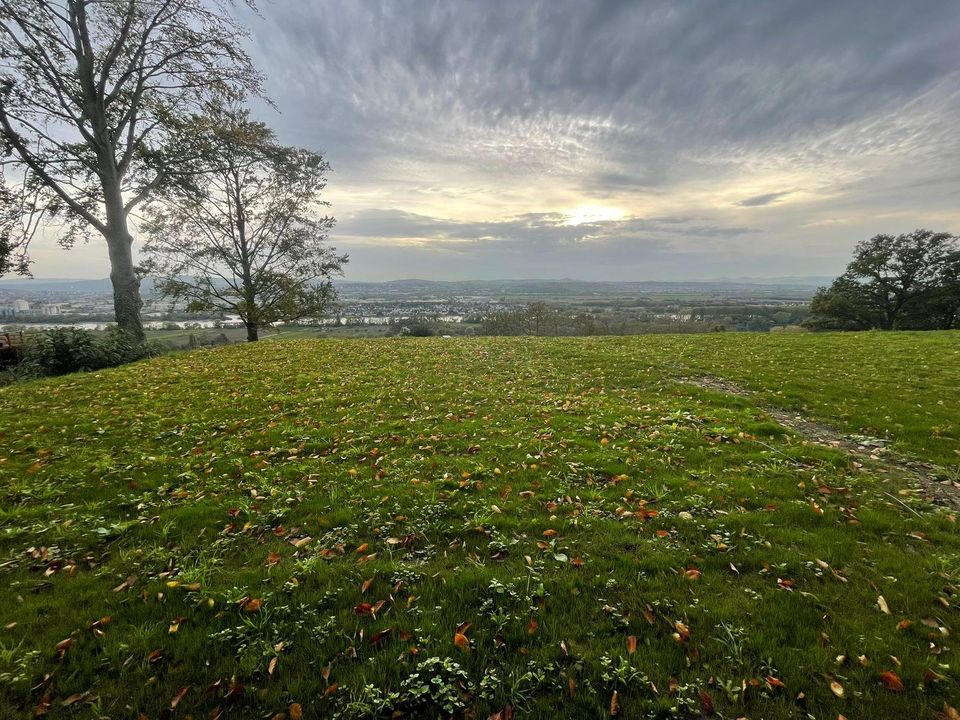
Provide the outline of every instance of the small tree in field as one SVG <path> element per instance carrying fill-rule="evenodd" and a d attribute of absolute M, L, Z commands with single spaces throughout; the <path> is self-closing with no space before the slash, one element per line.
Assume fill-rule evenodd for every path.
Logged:
<path fill-rule="evenodd" d="M 28 272 L 28 244 L 40 222 L 59 228 L 62 245 L 97 236 L 104 238 L 110 262 L 116 321 L 137 340 L 143 339 L 139 279 L 134 267 L 128 217 L 132 210 L 179 173 L 189 172 L 189 157 L 184 157 L 175 136 L 179 119 L 201 110 L 214 97 L 238 98 L 259 88 L 260 79 L 238 42 L 244 32 L 229 19 L 229 0 L 0 0 L 0 134 L 8 183 L 16 185 L 1 197 L 4 215 L 19 213 L 24 220 L 5 223 L 4 238 L 0 242 L 0 268 Z"/>
<path fill-rule="evenodd" d="M 149 239 L 144 249 L 150 258 L 146 268 L 156 277 L 156 287 L 165 295 L 186 303 L 188 311 L 221 311 L 239 314 L 246 328 L 248 341 L 257 341 L 260 328 L 275 322 L 322 316 L 335 296 L 331 278 L 340 273 L 348 258 L 324 243 L 335 220 L 322 212 L 329 204 L 321 199 L 329 166 L 321 155 L 307 150 L 281 146 L 266 125 L 251 121 L 245 111 L 220 111 L 194 143 L 198 160 L 194 175 L 171 186 L 148 207 L 148 223 L 143 227 Z"/>
<path fill-rule="evenodd" d="M 960 300 L 960 247 L 956 237 L 948 233 L 920 229 L 903 235 L 878 235 L 857 245 L 854 255 L 845 272 L 828 288 L 819 288 L 810 306 L 814 325 L 843 329 L 948 329 L 955 326 Z"/>

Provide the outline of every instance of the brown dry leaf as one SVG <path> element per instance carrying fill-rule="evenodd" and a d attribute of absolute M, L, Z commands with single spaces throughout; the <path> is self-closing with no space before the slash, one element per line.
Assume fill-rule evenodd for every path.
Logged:
<path fill-rule="evenodd" d="M 845 694 L 844 686 L 838 681 L 834 679 L 830 681 L 830 688 L 834 695 L 839 698 L 843 698 Z"/>
<path fill-rule="evenodd" d="M 121 592 L 133 586 L 137 579 L 137 576 L 131 575 L 126 578 L 122 583 L 114 588 L 112 592 Z"/>
<path fill-rule="evenodd" d="M 621 706 L 620 706 L 618 693 L 615 689 L 610 700 L 610 705 L 609 710 L 611 716 L 617 716 L 621 710 Z"/>
<path fill-rule="evenodd" d="M 302 707 L 300 703 L 291 703 L 288 708 L 288 715 L 290 720 L 302 720 L 302 713 L 303 715 Z"/>
<path fill-rule="evenodd" d="M 62 707 L 67 707 L 74 704 L 79 701 L 87 697 L 90 693 L 88 691 L 83 693 L 76 693 L 71 695 L 66 698 L 60 703 Z"/>
<path fill-rule="evenodd" d="M 282 557 L 279 553 L 275 552 L 271 552 L 268 557 L 265 563 L 267 567 L 271 567 L 277 565 L 281 561 Z"/>
<path fill-rule="evenodd" d="M 533 635 L 537 633 L 538 629 L 538 622 L 535 616 L 531 618 L 528 624 L 527 631 L 529 635 Z"/>
<path fill-rule="evenodd" d="M 377 645 L 393 633 L 393 628 L 389 627 L 371 636 L 370 641 L 371 645 Z"/>
<path fill-rule="evenodd" d="M 464 652 L 469 652 L 470 646 L 469 640 L 464 634 L 460 633 L 455 633 L 454 638 L 454 645 Z"/>
<path fill-rule="evenodd" d="M 46 715 L 50 710 L 52 706 L 52 691 L 48 689 L 44 695 L 34 708 L 33 713 L 35 717 Z"/>
<path fill-rule="evenodd" d="M 328 686 L 323 695 L 326 697 L 332 696 L 336 691 L 338 687 L 338 683 L 333 683 Z"/>
<path fill-rule="evenodd" d="M 363 582 L 361 586 L 361 594 L 365 593 L 369 589 L 375 579 L 371 577 Z"/>
<path fill-rule="evenodd" d="M 172 699 L 170 703 L 170 709 L 176 708 L 179 703 L 187 693 L 190 688 L 189 684 L 180 688 L 176 694 Z"/>
<path fill-rule="evenodd" d="M 55 646 L 55 650 L 57 654 L 58 659 L 62 659 L 71 646 L 74 644 L 75 640 L 71 636 L 61 641 Z"/>
<path fill-rule="evenodd" d="M 260 610 L 262 606 L 262 600 L 258 598 L 251 598 L 244 603 L 243 608 L 244 611 L 252 613 Z"/>
<path fill-rule="evenodd" d="M 713 700 L 709 693 L 702 689 L 699 693 L 699 698 L 704 716 L 713 716 L 715 713 L 715 708 Z"/>
<path fill-rule="evenodd" d="M 888 615 L 892 614 L 884 597 L 880 595 L 877 600 L 877 604 L 879 608 L 884 614 Z"/>
<path fill-rule="evenodd" d="M 627 637 L 627 645 L 628 653 L 631 655 L 635 654 L 637 650 L 637 645 L 638 641 L 636 636 L 632 635 Z"/>

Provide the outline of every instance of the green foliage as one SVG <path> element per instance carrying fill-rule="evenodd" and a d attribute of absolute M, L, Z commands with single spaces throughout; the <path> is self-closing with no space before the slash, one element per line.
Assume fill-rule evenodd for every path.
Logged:
<path fill-rule="evenodd" d="M 928 503 L 917 480 L 876 462 L 808 441 L 777 424 L 763 408 L 774 405 L 884 443 L 932 465 L 946 483 L 960 479 L 960 336 L 955 332 L 549 338 L 395 339 L 379 341 L 279 341 L 169 355 L 97 373 L 42 379 L 5 389 L 0 447 L 0 657 L 0 715 L 86 717 L 277 717 L 296 718 L 489 717 L 510 707 L 515 718 L 604 717 L 615 703 L 628 718 L 744 717 L 791 720 L 798 717 L 931 718 L 958 698 L 960 677 L 954 657 L 960 614 L 960 543 L 954 510 Z M 756 393 L 742 397 L 706 390 L 683 380 L 706 375 L 725 378 Z M 884 671 L 903 679 L 902 692 L 884 685 Z"/>
<path fill-rule="evenodd" d="M 20 364 L 9 372 L 15 377 L 26 378 L 61 375 L 75 372 L 97 370 L 116 366 L 154 356 L 160 353 L 160 346 L 138 342 L 121 329 L 114 326 L 105 333 L 95 333 L 71 327 L 47 330 L 31 335 L 25 344 L 23 358 Z"/>
<path fill-rule="evenodd" d="M 854 256 L 843 275 L 837 278 L 830 288 L 820 288 L 812 301 L 810 326 L 821 329 L 950 329 L 960 326 L 960 245 L 957 238 L 947 233 L 935 233 L 925 229 L 897 236 L 878 235 L 857 245 Z"/>
<path fill-rule="evenodd" d="M 157 278 L 155 286 L 162 295 L 184 302 L 187 312 L 225 311 L 238 314 L 248 330 L 248 340 L 258 340 L 258 331 L 274 323 L 322 317 L 337 296 L 331 280 L 349 259 L 324 243 L 335 221 L 322 211 L 330 204 L 321 198 L 330 164 L 319 154 L 300 148 L 281 146 L 268 126 L 251 120 L 248 111 L 217 107 L 190 124 L 196 156 L 192 173 L 181 181 L 171 182 L 149 205 L 144 229 L 150 240 L 143 249 L 150 258 L 144 267 Z"/>

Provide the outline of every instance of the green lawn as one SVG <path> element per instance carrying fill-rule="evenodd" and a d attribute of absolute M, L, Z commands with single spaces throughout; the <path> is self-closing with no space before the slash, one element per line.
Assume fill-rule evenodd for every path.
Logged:
<path fill-rule="evenodd" d="M 0 717 L 159 718 L 485 717 L 511 707 L 515 718 L 597 717 L 654 718 L 934 718 L 960 703 L 960 670 L 953 650 L 960 627 L 960 537 L 952 511 L 925 504 L 909 481 L 858 463 L 839 451 L 801 443 L 758 408 L 768 404 L 801 411 L 846 432 L 887 437 L 899 451 L 938 464 L 947 478 L 960 476 L 960 332 L 907 334 L 646 336 L 633 338 L 314 340 L 279 341 L 171 355 L 118 369 L 4 388 L 0 436 Z M 756 398 L 723 396 L 678 381 L 698 374 L 724 377 L 756 392 Z"/>

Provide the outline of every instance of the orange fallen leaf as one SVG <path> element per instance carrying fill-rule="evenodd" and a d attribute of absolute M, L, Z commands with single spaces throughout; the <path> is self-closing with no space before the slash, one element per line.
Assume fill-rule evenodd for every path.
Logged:
<path fill-rule="evenodd" d="M 469 640 L 464 634 L 460 633 L 455 633 L 454 638 L 454 645 L 464 652 L 468 652 L 470 648 Z"/>
<path fill-rule="evenodd" d="M 627 637 L 627 643 L 628 653 L 631 655 L 635 654 L 637 650 L 637 637 L 633 635 Z"/>
<path fill-rule="evenodd" d="M 891 671 L 886 671 L 881 673 L 880 674 L 880 678 L 885 687 L 891 691 L 900 692 L 904 691 L 904 686 L 900 677 L 895 673 Z"/>

